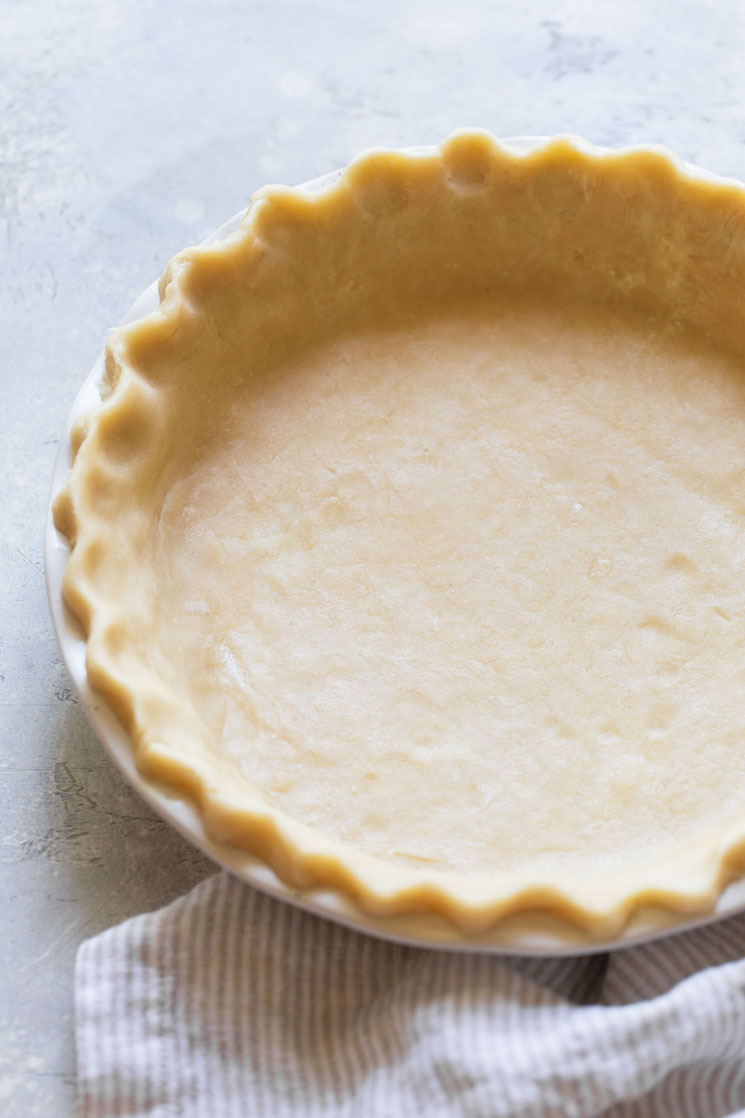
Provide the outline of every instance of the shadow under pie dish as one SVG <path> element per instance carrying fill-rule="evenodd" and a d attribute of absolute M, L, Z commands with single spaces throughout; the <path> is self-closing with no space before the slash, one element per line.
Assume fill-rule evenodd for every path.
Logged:
<path fill-rule="evenodd" d="M 175 257 L 162 280 L 159 309 L 110 336 L 101 402 L 75 426 L 71 473 L 55 505 L 55 523 L 72 543 L 63 594 L 87 635 L 87 676 L 125 725 L 141 771 L 193 797 L 212 838 L 253 851 L 294 887 L 333 887 L 375 914 L 435 913 L 468 934 L 525 911 L 544 910 L 599 938 L 615 935 L 642 905 L 703 914 L 741 867 L 745 848 L 745 653 L 740 565 L 745 543 L 745 340 L 741 311 L 745 286 L 745 195 L 739 185 L 692 174 L 668 155 L 648 149 L 605 154 L 562 137 L 519 152 L 482 133 L 458 133 L 436 150 L 366 153 L 322 191 L 265 188 L 234 235 Z"/>

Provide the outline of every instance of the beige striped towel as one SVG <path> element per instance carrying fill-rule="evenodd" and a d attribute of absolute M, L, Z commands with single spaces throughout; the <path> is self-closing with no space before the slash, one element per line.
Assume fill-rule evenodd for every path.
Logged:
<path fill-rule="evenodd" d="M 346 930 L 264 896 L 221 872 L 166 909 L 132 919 L 82 944 L 78 955 L 76 985 L 78 1071 L 82 1118 L 403 1118 L 407 1116 L 487 1118 L 630 1118 L 718 1118 L 745 1114 L 745 917 L 608 956 L 537 960 L 430 951 L 386 943 Z"/>

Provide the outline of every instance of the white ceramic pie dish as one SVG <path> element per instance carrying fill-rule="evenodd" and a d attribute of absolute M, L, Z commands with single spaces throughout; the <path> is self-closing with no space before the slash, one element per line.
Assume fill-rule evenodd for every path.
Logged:
<path fill-rule="evenodd" d="M 50 507 L 46 538 L 46 571 L 51 610 L 62 654 L 80 699 L 105 746 L 125 776 L 151 806 L 200 849 L 252 885 L 313 912 L 371 934 L 418 945 L 527 954 L 563 954 L 605 950 L 628 945 L 731 915 L 745 907 L 745 880 L 740 879 L 723 892 L 713 913 L 694 918 L 661 910 L 639 911 L 619 938 L 605 943 L 589 939 L 577 928 L 555 918 L 529 913 L 505 920 L 482 935 L 465 935 L 435 915 L 376 918 L 362 912 L 349 898 L 324 890 L 299 891 L 284 884 L 265 866 L 243 850 L 218 844 L 206 834 L 200 815 L 188 801 L 143 776 L 135 766 L 129 738 L 106 703 L 88 684 L 85 666 L 85 645 L 77 623 L 62 601 L 61 584 L 69 552 L 67 542 L 54 527 Z M 97 386 L 103 370 L 103 355 L 91 371 L 76 399 L 61 441 L 53 479 L 52 501 L 64 484 L 70 461 L 70 432 L 74 419 L 97 402 Z M 157 284 L 153 284 L 135 303 L 123 320 L 128 323 L 154 310 L 158 304 Z M 218 229 L 207 241 L 218 241 L 236 230 L 245 214 L 245 210 Z M 522 138 L 502 142 L 520 152 L 542 143 L 541 138 Z M 338 172 L 303 185 L 309 191 L 320 189 L 335 177 Z M 722 181 L 694 167 L 685 167 L 687 174 Z M 582 141 L 574 140 L 578 147 L 587 147 Z"/>

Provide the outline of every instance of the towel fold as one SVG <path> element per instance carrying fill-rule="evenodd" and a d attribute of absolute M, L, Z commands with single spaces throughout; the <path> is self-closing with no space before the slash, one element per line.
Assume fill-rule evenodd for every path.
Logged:
<path fill-rule="evenodd" d="M 395 1118 L 420 1115 L 430 1118 L 721 1118 L 745 1115 L 745 916 L 610 955 L 538 960 L 409 948 L 355 933 L 264 896 L 225 873 L 217 873 L 167 908 L 129 920 L 82 944 L 76 968 L 76 1033 L 82 1118 Z"/>

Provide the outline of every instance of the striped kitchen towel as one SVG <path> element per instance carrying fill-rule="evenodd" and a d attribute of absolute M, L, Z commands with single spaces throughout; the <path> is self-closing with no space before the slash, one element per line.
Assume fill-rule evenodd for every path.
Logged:
<path fill-rule="evenodd" d="M 78 1069 L 82 1118 L 404 1118 L 408 1116 L 488 1118 L 631 1118 L 718 1118 L 745 1114 L 745 916 L 610 956 L 533 960 L 417 949 L 383 942 L 347 930 L 266 897 L 221 872 L 166 909 L 132 919 L 81 945 L 75 978 Z"/>

